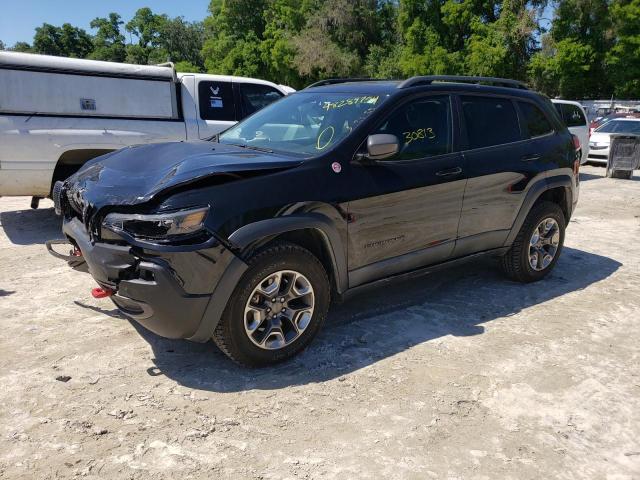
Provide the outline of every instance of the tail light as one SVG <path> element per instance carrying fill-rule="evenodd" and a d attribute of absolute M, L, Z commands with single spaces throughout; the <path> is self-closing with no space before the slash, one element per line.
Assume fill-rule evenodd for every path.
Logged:
<path fill-rule="evenodd" d="M 573 171 L 576 176 L 579 174 L 580 163 L 582 155 L 581 148 L 580 140 L 577 136 L 572 134 L 573 145 L 575 150 L 575 158 L 573 167 Z"/>

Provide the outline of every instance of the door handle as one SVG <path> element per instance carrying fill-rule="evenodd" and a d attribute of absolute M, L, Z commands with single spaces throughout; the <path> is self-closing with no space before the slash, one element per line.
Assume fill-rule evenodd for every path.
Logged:
<path fill-rule="evenodd" d="M 521 161 L 525 161 L 527 162 L 532 161 L 536 161 L 540 159 L 542 155 L 538 154 L 526 154 L 528 155 L 524 155 L 521 157 Z"/>
<path fill-rule="evenodd" d="M 460 167 L 455 167 L 447 169 L 436 172 L 436 175 L 442 177 L 453 176 L 458 175 L 462 173 L 462 168 Z"/>

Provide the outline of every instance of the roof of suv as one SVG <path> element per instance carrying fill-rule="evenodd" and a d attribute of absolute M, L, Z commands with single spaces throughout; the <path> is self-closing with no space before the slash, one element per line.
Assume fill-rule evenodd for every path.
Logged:
<path fill-rule="evenodd" d="M 334 93 L 392 94 L 415 89 L 432 90 L 446 90 L 468 91 L 516 95 L 522 97 L 530 97 L 539 96 L 538 93 L 527 89 L 525 85 L 520 82 L 513 80 L 489 77 L 439 76 L 425 76 L 423 77 L 413 77 L 407 80 L 344 79 L 333 79 L 317 82 L 309 86 L 304 90 Z"/>

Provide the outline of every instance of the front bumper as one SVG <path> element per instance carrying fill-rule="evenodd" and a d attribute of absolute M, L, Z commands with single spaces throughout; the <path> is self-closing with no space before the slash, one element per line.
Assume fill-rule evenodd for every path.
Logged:
<path fill-rule="evenodd" d="M 215 242 L 198 250 L 181 251 L 143 248 L 92 241 L 80 220 L 72 218 L 64 220 L 63 231 L 68 240 L 81 251 L 85 264 L 75 257 L 69 261 L 70 266 L 81 271 L 88 271 L 101 287 L 111 289 L 116 292 L 110 297 L 121 312 L 155 333 L 168 338 L 180 338 L 203 342 L 210 339 L 231 294 L 242 274 L 247 268 L 246 264 L 220 243 Z"/>
<path fill-rule="evenodd" d="M 602 164 L 606 165 L 608 160 L 609 152 L 609 147 L 600 148 L 596 148 L 590 147 L 587 159 L 588 162 Z"/>

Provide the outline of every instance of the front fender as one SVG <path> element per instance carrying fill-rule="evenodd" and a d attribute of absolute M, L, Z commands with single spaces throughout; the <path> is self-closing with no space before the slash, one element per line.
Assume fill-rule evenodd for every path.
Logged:
<path fill-rule="evenodd" d="M 333 220 L 323 214 L 314 212 L 306 212 L 302 213 L 294 213 L 286 216 L 263 220 L 248 224 L 238 229 L 229 236 L 228 240 L 232 247 L 242 251 L 259 244 L 284 233 L 302 230 L 311 229 L 320 233 L 326 248 L 330 255 L 333 268 L 335 273 L 336 287 L 339 293 L 346 291 L 348 287 L 347 262 L 344 243 Z"/>

